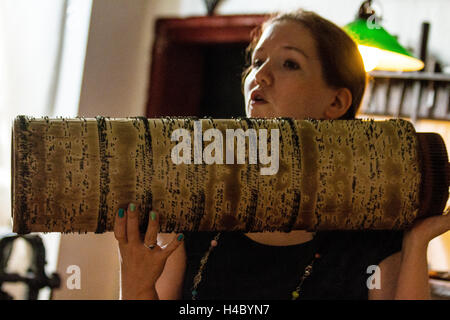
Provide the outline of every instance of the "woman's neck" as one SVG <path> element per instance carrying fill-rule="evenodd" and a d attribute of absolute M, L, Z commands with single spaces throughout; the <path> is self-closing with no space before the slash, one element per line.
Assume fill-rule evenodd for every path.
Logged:
<path fill-rule="evenodd" d="M 282 246 L 295 245 L 307 242 L 312 240 L 314 233 L 308 232 L 304 230 L 295 230 L 288 233 L 282 232 L 270 232 L 248 233 L 243 234 L 255 242 L 267 245 L 278 246 Z"/>

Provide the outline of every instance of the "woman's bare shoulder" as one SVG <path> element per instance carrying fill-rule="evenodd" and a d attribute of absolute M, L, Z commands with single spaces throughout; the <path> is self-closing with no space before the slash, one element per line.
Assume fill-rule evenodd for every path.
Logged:
<path fill-rule="evenodd" d="M 184 279 L 184 275 L 186 267 L 186 255 L 184 243 L 171 254 L 167 260 L 163 271 L 156 284 L 156 290 L 160 300 L 176 300 L 182 298 L 182 290 Z M 176 237 L 176 233 L 159 233 L 157 240 L 159 246 L 163 247 L 172 241 Z"/>

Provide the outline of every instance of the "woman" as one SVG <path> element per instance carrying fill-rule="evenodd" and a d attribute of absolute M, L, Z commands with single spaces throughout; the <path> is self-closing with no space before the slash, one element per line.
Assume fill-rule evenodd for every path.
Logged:
<path fill-rule="evenodd" d="M 138 207 L 131 203 L 126 213 L 122 210 L 117 214 L 114 232 L 120 246 L 122 299 L 223 299 L 335 299 L 429 299 L 426 251 L 430 240 L 450 229 L 450 216 L 431 217 L 416 223 L 407 231 L 321 232 L 315 234 L 300 230 L 284 233 L 189 233 L 178 235 L 158 234 L 158 214 L 151 212 L 147 231 L 143 240 L 138 231 Z M 366 76 L 361 58 L 353 41 L 337 26 L 311 12 L 298 11 L 273 17 L 256 32 L 248 50 L 251 60 L 250 67 L 242 74 L 247 117 L 290 117 L 298 119 L 354 119 L 364 92 Z"/>

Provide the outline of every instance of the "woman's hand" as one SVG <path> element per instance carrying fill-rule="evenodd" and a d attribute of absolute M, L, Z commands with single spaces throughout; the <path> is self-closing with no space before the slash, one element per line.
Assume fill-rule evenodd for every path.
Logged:
<path fill-rule="evenodd" d="M 427 249 L 429 241 L 442 234 L 450 230 L 450 215 L 447 210 L 447 215 L 435 216 L 416 220 L 410 229 L 404 231 L 402 249 L 401 253 L 400 266 L 394 266 L 387 272 L 398 274 L 398 278 L 395 295 L 396 299 L 408 300 L 417 299 L 430 299 L 430 293 L 427 256 Z"/>
<path fill-rule="evenodd" d="M 183 238 L 183 234 L 177 235 L 166 247 L 160 247 L 157 243 L 157 235 L 159 228 L 159 219 L 157 214 L 153 210 L 150 214 L 149 221 L 146 233 L 144 237 L 139 233 L 139 210 L 136 205 L 131 203 L 126 211 L 120 208 L 115 219 L 114 230 L 115 238 L 118 240 L 121 269 L 121 279 L 122 299 L 158 299 L 155 286 L 157 280 L 163 272 L 167 259 L 176 248 L 180 245 Z"/>
<path fill-rule="evenodd" d="M 406 230 L 404 234 L 404 239 L 411 241 L 418 245 L 428 246 L 429 241 L 437 237 L 450 230 L 450 217 L 449 210 L 446 211 L 444 215 L 428 217 L 428 218 L 416 220 L 410 229 Z"/>

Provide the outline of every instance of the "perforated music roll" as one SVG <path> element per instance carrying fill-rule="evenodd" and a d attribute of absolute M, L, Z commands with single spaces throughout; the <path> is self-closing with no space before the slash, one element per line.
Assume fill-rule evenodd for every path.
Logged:
<path fill-rule="evenodd" d="M 234 119 L 161 118 L 157 119 L 133 118 L 54 119 L 19 116 L 14 121 L 12 152 L 12 207 L 13 231 L 18 233 L 41 232 L 101 232 L 113 231 L 115 215 L 131 201 L 140 206 L 140 228 L 144 233 L 151 209 L 160 213 L 160 232 L 205 231 L 243 231 L 247 232 L 305 230 L 311 231 L 326 230 L 402 229 L 409 227 L 419 217 L 442 214 L 448 196 L 448 159 L 444 142 L 437 133 L 417 134 L 411 123 L 403 120 L 376 121 L 372 120 L 294 120 L 289 118 L 261 119 L 248 118 Z"/>

